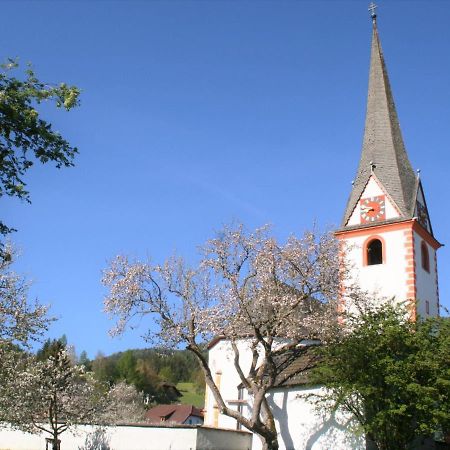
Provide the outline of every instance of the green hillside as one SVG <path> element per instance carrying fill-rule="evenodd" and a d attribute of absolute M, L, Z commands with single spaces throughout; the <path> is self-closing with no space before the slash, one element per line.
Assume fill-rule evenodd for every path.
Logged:
<path fill-rule="evenodd" d="M 204 392 L 199 393 L 196 389 L 195 383 L 190 382 L 181 382 L 177 384 L 178 390 L 183 394 L 179 402 L 183 404 L 191 404 L 199 408 L 203 408 L 204 404 Z"/>

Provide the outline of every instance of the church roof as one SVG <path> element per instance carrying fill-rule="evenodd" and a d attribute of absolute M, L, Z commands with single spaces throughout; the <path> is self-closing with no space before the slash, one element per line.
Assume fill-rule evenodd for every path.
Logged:
<path fill-rule="evenodd" d="M 400 211 L 402 218 L 412 218 L 414 214 L 415 203 L 418 184 L 418 179 L 410 163 L 405 149 L 390 84 L 377 29 L 376 21 L 374 18 L 373 25 L 368 95 L 364 136 L 361 157 L 357 173 L 346 209 L 342 225 L 346 225 L 361 196 L 370 177 L 373 172 Z"/>
<path fill-rule="evenodd" d="M 320 361 L 319 357 L 310 351 L 309 351 L 290 362 L 277 376 L 275 382 L 275 387 L 283 387 L 292 386 L 307 385 L 311 383 L 310 376 L 311 369 L 315 368 Z"/>
<path fill-rule="evenodd" d="M 275 356 L 274 359 L 277 374 L 273 388 L 289 387 L 310 384 L 310 378 L 311 370 L 317 366 L 321 359 L 316 352 L 316 345 L 301 345 L 281 353 Z"/>

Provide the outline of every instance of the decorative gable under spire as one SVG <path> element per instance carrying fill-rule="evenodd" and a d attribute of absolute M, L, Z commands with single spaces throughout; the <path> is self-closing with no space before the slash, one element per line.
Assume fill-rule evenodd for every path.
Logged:
<path fill-rule="evenodd" d="M 352 213 L 358 205 L 362 194 L 372 174 L 376 176 L 400 213 L 401 219 L 408 219 L 414 217 L 415 207 L 415 202 L 419 181 L 409 161 L 404 145 L 382 51 L 379 39 L 375 18 L 373 18 L 373 27 L 368 96 L 364 137 L 361 157 L 356 177 L 345 212 L 342 225 L 347 226 Z"/>

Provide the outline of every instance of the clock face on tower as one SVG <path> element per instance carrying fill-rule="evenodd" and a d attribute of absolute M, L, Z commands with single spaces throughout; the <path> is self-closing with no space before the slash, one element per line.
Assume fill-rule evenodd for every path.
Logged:
<path fill-rule="evenodd" d="M 419 222 L 424 228 L 428 229 L 428 216 L 427 211 L 424 205 L 422 205 L 418 200 L 417 202 L 417 213 Z"/>
<path fill-rule="evenodd" d="M 360 215 L 362 224 L 375 222 L 385 220 L 386 216 L 385 209 L 385 196 L 383 195 L 365 198 L 360 200 Z"/>

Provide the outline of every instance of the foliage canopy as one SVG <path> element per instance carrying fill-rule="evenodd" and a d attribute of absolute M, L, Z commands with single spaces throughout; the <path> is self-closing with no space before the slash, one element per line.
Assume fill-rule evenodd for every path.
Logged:
<path fill-rule="evenodd" d="M 0 77 L 0 197 L 7 195 L 30 201 L 30 195 L 26 188 L 26 184 L 23 177 L 35 162 L 47 163 L 52 162 L 59 168 L 65 166 L 72 166 L 77 149 L 69 144 L 58 132 L 54 130 L 49 122 L 42 118 L 37 107 L 44 102 L 52 102 L 59 108 L 69 110 L 78 105 L 80 92 L 78 88 L 64 83 L 57 85 L 50 85 L 39 80 L 30 65 L 25 71 L 25 77 L 17 77 L 13 75 L 14 70 L 18 70 L 18 63 L 14 60 L 10 60 L 1 66 Z M 5 234 L 13 230 L 0 221 L 0 233 Z"/>
<path fill-rule="evenodd" d="M 450 318 L 430 318 L 411 321 L 406 307 L 387 302 L 372 306 L 346 316 L 347 333 L 340 335 L 340 339 L 319 349 L 323 361 L 315 370 L 315 381 L 326 385 L 329 390 L 322 406 L 331 400 L 332 408 L 340 407 L 353 415 L 366 435 L 381 450 L 411 449 L 413 439 L 432 436 L 436 432 L 450 431 Z"/>

